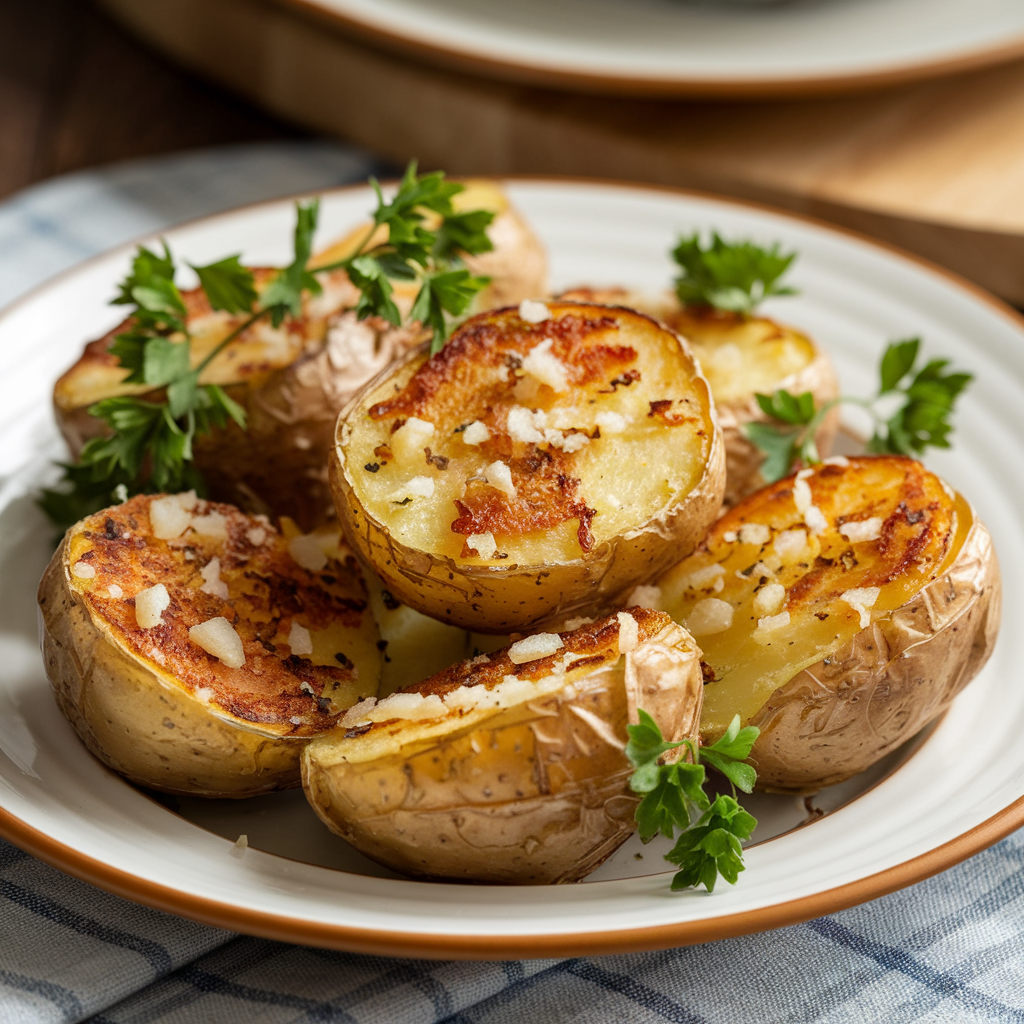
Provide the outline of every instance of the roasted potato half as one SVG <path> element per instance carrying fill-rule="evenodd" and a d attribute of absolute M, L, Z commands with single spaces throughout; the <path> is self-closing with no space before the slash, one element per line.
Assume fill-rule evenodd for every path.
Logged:
<path fill-rule="evenodd" d="M 417 323 L 397 329 L 377 317 L 359 321 L 352 310 L 360 295 L 342 270 L 319 275 L 324 293 L 306 298 L 302 315 L 277 327 L 259 320 L 221 353 L 204 373 L 201 382 L 220 384 L 248 412 L 245 431 L 233 424 L 195 439 L 195 460 L 213 498 L 237 504 L 250 512 L 289 517 L 309 531 L 334 514 L 325 468 L 338 413 L 354 392 L 395 359 L 421 343 L 427 335 Z M 472 270 L 492 276 L 492 283 L 476 299 L 477 310 L 545 293 L 546 265 L 543 247 L 496 182 L 466 181 L 467 188 L 453 199 L 458 209 L 490 209 L 497 215 L 490 230 L 494 251 L 465 259 Z M 105 433 L 106 425 L 88 412 L 91 405 L 105 397 L 146 392 L 147 386 L 122 383 L 127 372 L 109 350 L 116 336 L 128 327 L 127 321 L 86 347 L 80 360 L 58 379 L 53 395 L 57 422 L 75 457 L 89 438 Z M 242 322 L 243 316 L 212 310 L 201 288 L 185 292 L 194 366 Z M 367 236 L 364 224 L 310 262 L 325 266 L 349 255 Z M 411 308 L 417 285 L 400 281 L 394 299 L 405 314 Z M 261 290 L 276 272 L 268 268 L 256 268 L 257 290 Z"/>
<path fill-rule="evenodd" d="M 333 533 L 303 534 L 290 523 L 283 532 L 228 505 L 199 501 L 193 495 L 140 496 L 91 516 L 69 530 L 46 570 L 39 589 L 44 662 L 59 705 L 91 752 L 132 781 L 164 792 L 212 797 L 244 797 L 299 784 L 299 753 L 307 739 L 333 727 L 350 706 L 377 691 L 380 668 L 379 637 L 358 563 Z"/>
<path fill-rule="evenodd" d="M 646 312 L 666 323 L 688 341 L 711 387 L 725 441 L 727 468 L 725 503 L 729 506 L 765 483 L 759 471 L 765 455 L 746 438 L 743 428 L 751 422 L 770 422 L 756 401 L 756 394 L 771 394 L 782 388 L 796 395 L 811 392 L 818 407 L 839 395 L 837 376 L 828 355 L 805 334 L 768 318 L 718 310 L 708 307 L 682 307 L 672 293 L 650 295 L 619 288 L 578 288 L 561 296 L 582 301 L 613 302 Z M 826 415 L 815 436 L 820 454 L 829 455 L 839 423 L 837 409 Z"/>
<path fill-rule="evenodd" d="M 436 356 L 417 351 L 366 386 L 341 415 L 330 470 L 339 516 L 348 538 L 398 600 L 433 617 L 474 631 L 498 633 L 525 631 L 610 600 L 693 549 L 719 511 L 724 480 L 724 451 L 707 385 L 683 341 L 645 315 L 619 308 L 562 302 L 528 304 L 471 317 Z"/>
<path fill-rule="evenodd" d="M 717 521 L 699 550 L 665 574 L 643 595 L 686 625 L 701 647 L 714 679 L 706 685 L 701 730 L 704 741 L 717 739 L 735 714 L 762 731 L 751 755 L 761 788 L 805 793 L 842 781 L 867 768 L 941 714 L 988 659 L 994 644 L 1000 616 L 1000 577 L 990 535 L 966 501 L 916 461 L 898 455 L 830 459 L 752 494 Z"/>
<path fill-rule="evenodd" d="M 635 608 L 564 634 L 535 634 L 490 655 L 477 656 L 379 702 L 366 701 L 351 710 L 339 729 L 312 742 L 303 753 L 303 781 L 308 800 L 328 827 L 365 854 L 403 873 L 429 878 L 494 883 L 533 884 L 577 881 L 596 868 L 633 832 L 636 799 L 627 786 L 632 769 L 624 754 L 627 722 L 636 722 L 638 706 L 654 716 L 666 738 L 696 738 L 703 689 L 699 649 L 666 614 Z"/>

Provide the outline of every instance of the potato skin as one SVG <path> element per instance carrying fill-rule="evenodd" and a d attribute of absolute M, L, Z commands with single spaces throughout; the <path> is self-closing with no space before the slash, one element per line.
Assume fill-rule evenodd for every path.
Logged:
<path fill-rule="evenodd" d="M 750 758 L 757 768 L 759 788 L 779 792 L 811 792 L 847 779 L 871 766 L 944 712 L 958 694 L 981 669 L 993 651 L 1000 622 L 1001 582 L 991 536 L 983 523 L 975 518 L 959 554 L 949 569 L 903 605 L 858 634 L 838 653 L 798 673 L 788 684 L 776 690 L 750 722 L 762 731 Z"/>
<path fill-rule="evenodd" d="M 340 414 L 328 472 L 339 516 L 347 540 L 378 575 L 398 600 L 435 618 L 473 631 L 499 634 L 531 630 L 562 621 L 585 608 L 589 614 L 614 607 L 638 581 L 650 578 L 683 554 L 694 549 L 719 511 L 725 482 L 725 449 L 704 379 L 697 375 L 707 406 L 712 435 L 702 477 L 681 502 L 663 510 L 643 526 L 618 535 L 577 559 L 528 565 L 514 563 L 474 564 L 404 545 L 361 502 L 353 485 L 354 476 L 365 468 L 360 464 L 351 464 L 347 456 L 354 418 L 362 416 L 369 397 L 389 380 L 425 359 L 425 348 L 412 352 L 368 383 Z M 639 316 L 631 310 L 580 305 L 584 309 Z M 488 316 L 499 316 L 508 311 L 498 310 Z"/>
<path fill-rule="evenodd" d="M 632 769 L 623 753 L 627 721 L 637 721 L 637 705 L 652 713 L 667 737 L 696 738 L 702 689 L 699 651 L 688 635 L 662 613 L 630 609 L 640 626 L 641 644 L 624 670 L 617 655 L 618 620 L 614 617 L 562 636 L 568 650 L 590 650 L 599 667 L 568 674 L 573 685 L 491 713 L 472 712 L 446 728 L 417 736 L 416 723 L 381 722 L 371 728 L 396 732 L 396 745 L 381 756 L 349 763 L 342 757 L 347 741 L 340 732 L 317 740 L 303 755 L 303 779 L 307 798 L 326 825 L 365 854 L 397 870 L 424 878 L 506 884 L 548 884 L 578 881 L 605 860 L 635 830 L 634 811 L 639 799 L 627 788 Z M 508 673 L 543 675 L 544 667 L 511 664 L 506 652 L 496 652 L 483 667 L 468 661 L 407 691 L 445 693 L 460 678 L 469 685 L 484 686 Z"/>
<path fill-rule="evenodd" d="M 135 783 L 174 794 L 213 797 L 247 797 L 299 785 L 299 757 L 305 740 L 264 735 L 212 716 L 207 708 L 166 674 L 158 672 L 123 650 L 103 623 L 92 618 L 81 595 L 71 586 L 66 563 L 67 537 L 49 562 L 39 587 L 41 640 L 44 662 L 57 703 L 91 753 Z"/>

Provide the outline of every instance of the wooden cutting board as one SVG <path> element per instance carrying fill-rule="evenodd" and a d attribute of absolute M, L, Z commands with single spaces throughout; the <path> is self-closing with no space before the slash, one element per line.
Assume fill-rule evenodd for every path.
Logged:
<path fill-rule="evenodd" d="M 400 58 L 340 34 L 338 29 L 266 0 L 100 0 L 101 5 L 150 43 L 201 74 L 302 125 L 353 141 L 401 164 L 415 155 L 423 167 L 442 167 L 450 173 L 534 173 L 619 178 L 707 190 L 803 211 L 898 244 L 955 270 L 1017 304 L 1024 305 L 1024 62 L 862 95 L 765 102 L 664 101 L 584 96 L 493 81 Z"/>

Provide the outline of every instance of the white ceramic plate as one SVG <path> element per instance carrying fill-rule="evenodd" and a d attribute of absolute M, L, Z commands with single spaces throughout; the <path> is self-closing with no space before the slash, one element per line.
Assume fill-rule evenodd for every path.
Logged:
<path fill-rule="evenodd" d="M 847 390 L 868 393 L 885 339 L 921 333 L 928 353 L 945 355 L 978 375 L 960 411 L 957 448 L 929 462 L 969 496 L 992 530 L 1004 571 L 1006 628 L 990 663 L 918 749 L 820 800 L 833 813 L 799 830 L 807 810 L 791 798 L 760 798 L 761 838 L 784 833 L 749 850 L 741 882 L 713 893 L 672 894 L 656 850 L 626 847 L 587 882 L 574 886 L 513 888 L 447 885 L 400 880 L 364 860 L 328 834 L 294 793 L 246 803 L 177 802 L 177 813 L 107 771 L 85 751 L 51 700 L 37 649 L 33 589 L 49 554 L 49 532 L 31 497 L 62 452 L 48 403 L 53 380 L 89 340 L 116 323 L 119 312 L 105 304 L 128 263 L 128 248 L 95 259 L 33 293 L 0 318 L 0 833 L 51 863 L 132 899 L 236 930 L 340 948 L 422 956 L 528 957 L 670 946 L 787 924 L 868 899 L 948 867 L 1024 823 L 1024 695 L 1015 666 L 1024 649 L 1021 621 L 1024 585 L 1024 321 L 975 289 L 899 254 L 813 223 L 749 206 L 656 189 L 520 180 L 508 189 L 549 246 L 555 286 L 610 282 L 656 289 L 671 279 L 668 249 L 680 231 L 714 227 L 726 235 L 778 241 L 801 252 L 792 276 L 802 295 L 766 305 L 767 311 L 807 330 L 832 352 Z M 293 215 L 290 203 L 280 201 L 204 220 L 167 233 L 176 252 L 196 263 L 240 251 L 254 263 L 286 262 Z M 367 188 L 331 192 L 323 201 L 323 240 L 339 234 L 363 218 L 372 203 Z M 240 855 L 232 840 L 244 830 L 254 846 Z"/>
<path fill-rule="evenodd" d="M 511 79 L 591 91 L 670 95 L 709 94 L 752 96 L 840 90 L 922 78 L 1006 60 L 1024 53 L 1024 5 L 1018 0 L 801 0 L 758 2 L 752 0 L 480 0 L 278 0 L 335 21 L 343 27 L 432 60 Z"/>

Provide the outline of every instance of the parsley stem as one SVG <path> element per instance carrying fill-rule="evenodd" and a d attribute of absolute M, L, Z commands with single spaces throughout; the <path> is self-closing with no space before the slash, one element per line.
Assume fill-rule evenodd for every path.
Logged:
<path fill-rule="evenodd" d="M 196 368 L 194 372 L 197 378 L 217 356 L 222 351 L 254 323 L 269 312 L 269 309 L 262 309 L 252 315 L 245 321 L 226 336 L 202 361 Z"/>

